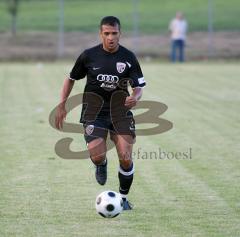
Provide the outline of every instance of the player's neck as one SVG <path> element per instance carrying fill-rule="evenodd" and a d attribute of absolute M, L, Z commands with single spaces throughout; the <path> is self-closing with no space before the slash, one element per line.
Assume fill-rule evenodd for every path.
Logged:
<path fill-rule="evenodd" d="M 109 53 L 113 53 L 117 52 L 119 48 L 119 44 L 114 48 L 113 49 L 109 49 L 104 46 L 104 43 L 102 46 L 104 51 L 108 52 Z"/>

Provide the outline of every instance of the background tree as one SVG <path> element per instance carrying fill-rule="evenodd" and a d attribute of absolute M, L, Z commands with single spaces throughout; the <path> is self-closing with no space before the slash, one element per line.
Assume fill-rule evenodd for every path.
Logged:
<path fill-rule="evenodd" d="M 17 28 L 17 15 L 19 7 L 19 0 L 7 0 L 7 7 L 8 11 L 10 14 L 12 18 L 11 25 L 11 30 L 12 34 L 15 38 L 16 34 Z"/>

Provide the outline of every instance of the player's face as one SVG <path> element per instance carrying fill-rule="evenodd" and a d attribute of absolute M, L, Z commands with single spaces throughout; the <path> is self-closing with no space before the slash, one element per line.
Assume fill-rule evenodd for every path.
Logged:
<path fill-rule="evenodd" d="M 114 26 L 106 25 L 102 25 L 101 28 L 100 32 L 100 36 L 102 40 L 104 50 L 108 51 L 109 52 L 114 52 L 118 50 L 119 44 L 120 32 L 119 27 L 118 25 Z"/>

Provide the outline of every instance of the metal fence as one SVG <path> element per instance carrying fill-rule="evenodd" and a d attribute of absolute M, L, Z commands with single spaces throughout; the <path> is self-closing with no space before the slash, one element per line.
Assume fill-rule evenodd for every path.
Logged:
<path fill-rule="evenodd" d="M 0 47 L 2 52 L 0 59 L 29 58 L 42 59 L 46 58 L 69 57 L 75 56 L 86 47 L 90 47 L 98 42 L 98 25 L 101 18 L 106 15 L 116 15 L 121 19 L 123 31 L 122 38 L 122 43 L 140 55 L 149 59 L 153 57 L 164 58 L 168 58 L 170 41 L 168 30 L 168 24 L 178 10 L 184 12 L 189 24 L 189 30 L 187 44 L 187 55 L 188 59 L 203 59 L 211 57 L 238 58 L 240 54 L 239 36 L 240 22 L 238 18 L 240 11 L 240 3 L 236 0 L 229 0 L 227 4 L 222 0 L 203 0 L 183 1 L 173 0 L 169 1 L 165 0 L 52 0 L 18 0 L 18 8 L 16 16 L 16 24 L 14 24 L 14 17 L 9 12 L 9 3 L 14 4 L 15 0 L 2 0 L 0 3 Z M 17 32 L 15 37 L 12 37 L 11 28 L 14 33 L 14 26 Z"/>

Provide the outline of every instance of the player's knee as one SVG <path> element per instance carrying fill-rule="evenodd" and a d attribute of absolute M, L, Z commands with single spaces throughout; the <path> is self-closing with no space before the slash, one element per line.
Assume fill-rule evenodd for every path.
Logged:
<path fill-rule="evenodd" d="M 100 164 L 105 160 L 106 156 L 103 154 L 101 155 L 95 155 L 91 156 L 91 159 L 95 165 L 99 165 Z"/>
<path fill-rule="evenodd" d="M 129 162 L 122 162 L 121 165 L 123 168 L 123 169 L 127 170 L 131 167 L 132 163 L 131 161 Z"/>
<path fill-rule="evenodd" d="M 122 167 L 127 170 L 128 169 L 131 167 L 132 163 L 132 161 L 131 156 L 127 156 L 124 154 L 123 154 L 119 156 L 119 160 Z"/>

